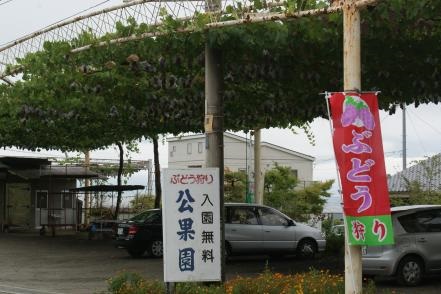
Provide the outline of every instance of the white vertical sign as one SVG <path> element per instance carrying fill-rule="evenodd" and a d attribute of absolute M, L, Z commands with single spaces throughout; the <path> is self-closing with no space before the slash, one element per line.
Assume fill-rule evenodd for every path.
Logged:
<path fill-rule="evenodd" d="M 163 192 L 162 201 L 163 223 L 164 259 L 164 282 L 192 281 L 221 281 L 220 222 L 219 181 L 219 168 L 194 168 L 192 169 L 164 169 L 163 176 Z"/>

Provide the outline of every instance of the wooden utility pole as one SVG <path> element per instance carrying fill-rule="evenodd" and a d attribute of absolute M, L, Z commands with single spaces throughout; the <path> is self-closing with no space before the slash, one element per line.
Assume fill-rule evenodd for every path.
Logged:
<path fill-rule="evenodd" d="M 225 282 L 225 250 L 224 209 L 224 150 L 223 135 L 224 131 L 223 120 L 224 114 L 222 88 L 223 79 L 222 62 L 222 55 L 220 50 L 211 46 L 207 43 L 205 47 L 205 133 L 206 139 L 205 146 L 206 150 L 205 167 L 219 167 L 219 183 L 220 189 L 219 193 L 220 219 L 220 228 L 221 240 L 220 249 L 221 255 L 221 280 Z M 216 11 L 220 9 L 221 0 L 214 0 L 210 1 L 206 1 L 206 11 Z"/>
<path fill-rule="evenodd" d="M 254 174 L 255 196 L 255 202 L 258 204 L 263 204 L 263 176 L 261 168 L 261 130 L 262 129 L 258 128 L 254 130 Z"/>
<path fill-rule="evenodd" d="M 155 183 L 155 208 L 159 208 L 160 206 L 162 194 L 161 179 L 160 165 L 159 158 L 159 150 L 158 137 L 156 136 L 152 138 L 152 139 L 154 147 L 154 163 Z"/>
<path fill-rule="evenodd" d="M 361 91 L 361 83 L 360 36 L 360 15 L 359 10 L 355 5 L 358 0 L 344 0 L 343 15 L 343 21 L 344 63 L 344 90 L 357 92 Z M 362 294 L 362 269 L 361 246 L 349 246 L 348 243 L 348 231 L 345 235 L 345 294 Z"/>
<path fill-rule="evenodd" d="M 407 160 L 406 133 L 406 104 L 404 103 L 402 103 L 402 145 L 403 149 L 402 156 L 402 169 L 403 171 L 407 169 Z"/>
<path fill-rule="evenodd" d="M 222 81 L 223 77 L 221 59 L 221 52 L 207 44 L 205 50 L 205 92 L 206 98 L 205 121 L 206 143 L 205 145 L 206 151 L 205 163 L 206 167 L 219 167 L 219 178 L 220 188 L 219 195 L 220 210 L 221 256 L 221 279 L 225 282 L 225 263 L 224 248 L 225 244 L 224 221 L 224 195 L 223 191 L 224 179 L 224 173 L 223 124 L 223 112 Z"/>

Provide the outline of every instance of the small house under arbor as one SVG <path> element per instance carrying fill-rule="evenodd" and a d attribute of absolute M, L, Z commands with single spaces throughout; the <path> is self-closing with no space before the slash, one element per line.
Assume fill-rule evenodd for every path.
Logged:
<path fill-rule="evenodd" d="M 117 213 L 113 203 L 116 202 L 117 194 L 130 191 L 135 191 L 144 190 L 146 186 L 140 185 L 95 185 L 91 186 L 87 186 L 69 189 L 73 193 L 77 199 L 79 195 L 89 193 L 89 197 L 95 199 L 95 206 L 91 205 L 88 211 L 85 211 L 86 218 L 90 217 L 91 228 L 93 228 L 93 232 L 100 232 L 102 237 L 104 233 L 110 233 L 111 235 L 115 232 L 117 224 L 121 220 L 126 219 L 130 216 L 133 216 L 133 211 L 124 211 L 121 207 Z M 104 207 L 103 203 L 105 198 L 111 198 L 112 203 L 110 208 L 109 206 Z"/>
<path fill-rule="evenodd" d="M 83 166 L 69 166 L 53 165 L 50 159 L 46 158 L 16 157 L 0 157 L 0 227 L 3 232 L 16 229 L 33 229 L 48 226 L 58 226 L 75 227 L 81 223 L 82 203 L 69 189 L 76 188 L 79 179 L 98 178 L 98 174 Z"/>

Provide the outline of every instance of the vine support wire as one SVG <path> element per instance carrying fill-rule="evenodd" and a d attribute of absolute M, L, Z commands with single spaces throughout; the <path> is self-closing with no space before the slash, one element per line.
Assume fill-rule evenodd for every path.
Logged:
<path fill-rule="evenodd" d="M 246 14 L 243 19 L 215 22 L 206 25 L 207 28 L 216 28 L 225 27 L 243 24 L 256 23 L 281 20 L 291 20 L 300 18 L 305 17 L 314 16 L 333 13 L 338 12 L 343 10 L 344 4 L 335 6 L 308 10 L 291 13 L 287 12 L 274 13 L 252 14 L 253 13 Z M 355 2 L 354 6 L 359 9 L 363 8 L 367 6 L 374 5 L 381 0 L 359 0 Z"/>
<path fill-rule="evenodd" d="M 45 41 L 75 41 L 75 47 L 82 47 L 90 44 L 77 39 L 81 33 L 87 32 L 97 37 L 101 37 L 107 34 L 115 33 L 115 24 L 120 23 L 127 24 L 127 20 L 130 18 L 134 19 L 137 23 L 144 23 L 153 27 L 159 25 L 162 21 L 162 14 L 165 13 L 171 16 L 175 19 L 190 19 L 194 18 L 197 12 L 203 11 L 205 4 L 205 0 L 174 0 L 170 1 L 162 0 L 136 0 L 89 13 L 56 23 L 12 41 L 0 48 L 0 78 L 6 76 L 5 71 L 8 65 L 14 65 L 17 58 L 22 58 L 28 53 L 34 52 L 42 49 Z M 137 32 L 129 32 L 129 35 L 133 35 Z M 145 35 L 144 38 L 152 36 Z"/>
<path fill-rule="evenodd" d="M 112 39 L 106 42 L 102 42 L 92 45 L 78 41 L 72 53 L 80 52 L 95 47 L 100 47 L 153 37 L 169 33 L 155 30 L 162 22 L 162 15 L 164 11 L 175 19 L 183 21 L 191 20 L 199 13 L 203 13 L 207 4 L 211 0 L 174 0 L 170 1 L 160 0 L 135 0 L 56 23 L 8 43 L 0 49 L 0 79 L 9 84 L 12 84 L 5 77 L 19 73 L 22 69 L 18 68 L 12 68 L 6 73 L 7 65 L 14 65 L 17 58 L 22 58 L 28 53 L 34 52 L 42 49 L 44 42 L 49 41 L 73 41 L 83 32 L 87 31 L 93 35 L 99 37 L 109 33 L 114 33 L 114 28 L 117 22 L 126 23 L 128 18 L 133 18 L 139 23 L 147 23 L 154 31 L 138 35 L 134 32 L 125 37 Z M 277 0 L 268 0 L 263 12 L 253 13 L 249 11 L 255 11 L 252 0 L 228 0 L 221 3 L 221 12 L 214 14 L 210 14 L 210 23 L 205 26 L 206 30 L 244 24 L 277 21 L 286 21 L 304 17 L 333 13 L 343 10 L 345 1 L 340 1 L 339 5 L 324 8 L 293 12 L 284 11 L 279 13 L 271 13 L 269 9 L 278 6 L 282 8 L 284 4 Z M 240 18 L 235 20 L 221 21 L 221 17 L 228 15 L 226 7 L 241 8 Z M 352 5 L 358 9 L 376 4 L 382 0 L 354 0 Z M 196 27 L 180 28 L 177 32 L 193 32 Z"/>

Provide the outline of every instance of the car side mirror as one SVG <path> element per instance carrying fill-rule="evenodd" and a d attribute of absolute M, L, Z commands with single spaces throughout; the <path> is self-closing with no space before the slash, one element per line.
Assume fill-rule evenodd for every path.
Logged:
<path fill-rule="evenodd" d="M 295 226 L 295 224 L 293 220 L 289 219 L 287 221 L 287 226 Z"/>

